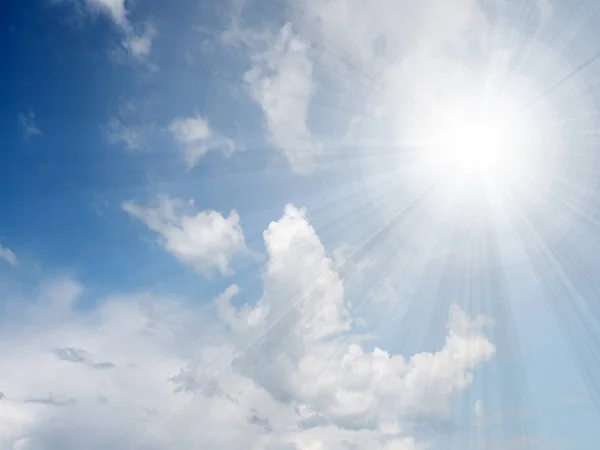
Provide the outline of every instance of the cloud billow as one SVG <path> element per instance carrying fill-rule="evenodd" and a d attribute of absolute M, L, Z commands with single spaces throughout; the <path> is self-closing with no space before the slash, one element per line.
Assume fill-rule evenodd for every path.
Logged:
<path fill-rule="evenodd" d="M 67 445 L 94 450 L 113 446 L 136 445 L 144 448 L 303 449 L 316 445 L 332 449 L 371 448 L 411 450 L 423 448 L 415 430 L 427 428 L 432 435 L 440 431 L 428 424 L 448 422 L 456 396 L 470 386 L 476 366 L 494 356 L 494 346 L 481 331 L 488 321 L 482 317 L 472 319 L 457 306 L 451 307 L 445 344 L 435 352 L 418 353 L 407 359 L 378 348 L 367 350 L 351 332 L 352 318 L 345 305 L 343 281 L 303 209 L 288 204 L 282 216 L 263 232 L 267 258 L 263 268 L 263 293 L 256 303 L 235 307 L 232 300 L 242 291 L 234 284 L 210 304 L 201 305 L 148 293 L 119 294 L 105 299 L 90 310 L 75 310 L 73 293 L 55 287 L 48 301 L 24 316 L 29 327 L 0 331 L 0 384 L 5 395 L 0 401 L 0 448 L 57 449 Z M 45 314 L 60 304 L 63 312 L 59 317 Z M 111 370 L 92 370 L 110 360 Z M 44 382 L 34 374 L 44 373 Z"/>

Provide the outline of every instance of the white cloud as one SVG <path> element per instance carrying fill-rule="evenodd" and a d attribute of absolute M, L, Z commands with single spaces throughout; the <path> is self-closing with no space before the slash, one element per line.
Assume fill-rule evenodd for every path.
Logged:
<path fill-rule="evenodd" d="M 109 15 L 113 19 L 115 23 L 125 28 L 129 27 L 129 23 L 127 17 L 127 12 L 125 4 L 125 0 L 84 0 L 86 6 L 92 10 L 96 10 Z"/>
<path fill-rule="evenodd" d="M 308 222 L 304 211 L 288 206 L 281 220 L 271 224 L 264 234 L 269 259 L 264 274 L 264 294 L 255 307 L 241 309 L 239 318 L 232 320 L 232 310 L 227 309 L 227 321 L 234 324 L 246 341 L 255 338 L 256 342 L 236 363 L 238 369 L 249 375 L 278 399 L 293 398 L 311 408 L 312 421 L 322 416 L 339 426 L 367 426 L 373 428 L 402 421 L 425 418 L 448 419 L 451 403 L 456 394 L 470 385 L 472 377 L 470 372 L 479 362 L 491 358 L 495 348 L 480 332 L 486 321 L 481 317 L 472 322 L 458 306 L 453 306 L 448 324 L 448 335 L 444 347 L 439 352 L 418 354 L 407 360 L 379 349 L 367 353 L 360 345 L 346 339 L 343 332 L 349 330 L 350 318 L 344 308 L 343 285 L 331 259 L 327 255 L 314 230 Z"/>
<path fill-rule="evenodd" d="M 137 32 L 136 28 L 129 19 L 129 12 L 127 8 L 127 4 L 125 0 L 49 0 L 54 3 L 72 3 L 81 13 L 86 12 L 97 14 L 104 14 L 116 24 L 124 35 L 122 44 L 129 52 L 134 57 L 141 60 L 145 59 L 150 55 L 153 41 L 156 35 L 156 30 L 153 23 L 149 22 L 145 23 L 141 32 Z"/>
<path fill-rule="evenodd" d="M 12 250 L 6 247 L 2 246 L 2 244 L 0 244 L 0 260 L 3 260 L 9 264 L 15 267 L 18 263 L 18 259 L 17 257 Z"/>
<path fill-rule="evenodd" d="M 298 0 L 290 2 L 291 20 L 275 36 L 264 30 L 249 30 L 240 25 L 240 19 L 235 16 L 225 38 L 227 42 L 246 43 L 254 66 L 245 75 L 251 96 L 262 108 L 267 123 L 270 141 L 284 155 L 293 171 L 304 173 L 313 169 L 324 152 L 324 139 L 314 135 L 309 126 L 310 119 L 321 120 L 317 114 L 326 114 L 321 107 L 314 113 L 311 108 L 316 95 L 314 86 L 321 82 L 325 73 L 328 88 L 345 94 L 353 108 L 370 116 L 388 116 L 393 120 L 399 105 L 407 102 L 406 96 L 415 96 L 428 82 L 427 74 L 436 73 L 441 79 L 445 74 L 437 61 L 440 54 L 448 54 L 447 50 L 465 49 L 468 43 L 467 31 L 480 32 L 481 24 L 485 22 L 476 0 L 459 0 L 452 2 L 441 0 L 427 0 L 420 2 L 405 0 L 380 0 L 374 3 L 366 0 Z M 316 74 L 314 59 L 326 69 Z M 362 118 L 354 117 L 351 122 Z M 339 132 L 336 139 L 341 141 Z"/>
<path fill-rule="evenodd" d="M 199 115 L 186 118 L 177 118 L 171 122 L 169 129 L 181 147 L 188 169 L 193 168 L 205 154 L 212 150 L 221 150 L 226 156 L 230 156 L 234 152 L 235 148 L 234 142 L 211 129 L 206 119 Z"/>
<path fill-rule="evenodd" d="M 151 53 L 152 45 L 156 32 L 154 25 L 151 23 L 147 23 L 144 28 L 141 34 L 137 35 L 133 34 L 127 35 L 124 45 L 135 57 L 140 58 L 148 57 Z"/>
<path fill-rule="evenodd" d="M 24 138 L 26 141 L 37 135 L 43 134 L 36 123 L 34 111 L 30 111 L 27 113 L 20 113 L 18 116 L 18 121 L 23 133 Z"/>
<path fill-rule="evenodd" d="M 3 394 L 0 398 L 0 449 L 56 450 L 66 447 L 96 449 L 127 446 L 157 449 L 175 448 L 184 449 L 201 448 L 274 450 L 329 449 L 337 450 L 362 449 L 417 450 L 425 447 L 412 431 L 414 423 L 448 416 L 453 397 L 471 383 L 471 369 L 493 354 L 493 345 L 481 334 L 484 318 L 471 319 L 456 306 L 452 308 L 445 345 L 437 352 L 417 354 L 408 359 L 379 350 L 366 351 L 348 331 L 351 318 L 344 312 L 343 285 L 304 211 L 288 205 L 279 221 L 272 223 L 264 234 L 268 257 L 264 270 L 263 295 L 257 303 L 236 310 L 229 301 L 240 289 L 232 285 L 216 301 L 205 305 L 143 293 L 129 294 L 100 299 L 93 308 L 76 308 L 82 287 L 66 280 L 45 285 L 35 306 L 0 328 L 0 384 Z M 147 211 L 146 221 L 160 223 L 160 219 Z M 61 309 L 61 315 L 47 313 Z M 157 216 L 173 215 L 167 211 Z M 219 313 L 223 322 L 214 319 Z"/>
<path fill-rule="evenodd" d="M 121 120 L 113 117 L 108 123 L 108 139 L 113 144 L 122 144 L 129 150 L 134 150 L 138 149 L 142 146 L 144 141 L 142 132 L 137 128 L 132 126 L 128 126 Z"/>
<path fill-rule="evenodd" d="M 190 266 L 200 273 L 208 274 L 215 268 L 223 274 L 230 273 L 229 265 L 233 256 L 246 250 L 243 232 L 241 227 L 239 215 L 233 210 L 227 218 L 215 211 L 206 211 L 186 213 L 183 202 L 177 199 L 162 197 L 158 199 L 156 208 L 144 208 L 131 201 L 125 202 L 122 207 L 127 213 L 139 219 L 153 231 L 159 234 L 161 245 L 182 263 Z"/>
<path fill-rule="evenodd" d="M 417 2 L 410 0 L 291 0 L 285 16 L 290 21 L 277 33 L 271 33 L 268 27 L 256 29 L 241 25 L 243 13 L 235 17 L 224 39 L 228 42 L 246 45 L 253 66 L 245 75 L 252 99 L 261 106 L 268 128 L 268 136 L 273 144 L 284 156 L 293 170 L 303 173 L 313 169 L 327 149 L 327 139 L 309 125 L 325 122 L 335 116 L 337 140 L 356 146 L 357 136 L 349 135 L 353 129 L 362 129 L 358 124 L 365 123 L 364 138 L 387 137 L 386 144 L 415 140 L 416 126 L 427 121 L 427 117 L 445 104 L 451 104 L 450 93 L 473 90 L 473 76 L 486 69 L 506 48 L 494 48 L 493 30 L 486 14 L 478 0 L 425 0 Z M 365 115 L 351 114 L 343 128 L 345 114 L 315 106 L 338 102 L 331 99 L 342 99 L 340 107 L 361 111 Z M 551 13 L 551 5 L 545 0 L 535 0 L 543 18 Z M 373 118 L 384 119 L 373 129 Z"/>
<path fill-rule="evenodd" d="M 426 0 L 418 2 L 407 0 L 380 0 L 375 4 L 366 0 L 330 0 L 326 2 L 315 0 L 299 0 L 294 3 L 297 16 L 303 19 L 300 23 L 312 23 L 314 27 L 305 27 L 300 30 L 329 51 L 323 56 L 324 62 L 341 70 L 337 78 L 340 90 L 349 96 L 353 96 L 357 85 L 366 85 L 369 89 L 364 90 L 363 109 L 391 120 L 395 125 L 404 122 L 422 111 L 428 112 L 433 106 L 441 101 L 448 88 L 456 88 L 459 82 L 468 82 L 464 77 L 474 54 L 485 45 L 486 18 L 477 0 Z M 403 136 L 410 127 L 402 123 L 404 128 L 392 131 Z"/>
<path fill-rule="evenodd" d="M 281 30 L 278 36 L 271 38 L 267 49 L 253 53 L 254 67 L 244 75 L 253 99 L 261 106 L 267 123 L 270 139 L 275 147 L 283 154 L 292 169 L 298 172 L 306 172 L 312 169 L 322 150 L 321 144 L 314 138 L 307 124 L 309 108 L 313 91 L 313 66 L 308 54 L 308 43 L 295 35 L 292 25 L 287 23 Z"/>
<path fill-rule="evenodd" d="M 292 3 L 301 24 L 311 23 L 317 26 L 303 28 L 302 33 L 308 33 L 334 55 L 340 55 L 356 62 L 376 79 L 380 78 L 373 69 L 381 70 L 387 67 L 405 63 L 403 59 L 410 53 L 441 50 L 445 54 L 454 45 L 464 46 L 469 38 L 464 32 L 476 31 L 486 21 L 477 0 L 457 0 L 450 2 L 443 0 L 426 0 L 419 2 L 408 0 L 379 0 L 374 4 L 367 0 L 330 0 L 323 2 L 316 0 L 299 0 Z M 365 63 L 377 63 L 375 68 L 364 66 Z"/>

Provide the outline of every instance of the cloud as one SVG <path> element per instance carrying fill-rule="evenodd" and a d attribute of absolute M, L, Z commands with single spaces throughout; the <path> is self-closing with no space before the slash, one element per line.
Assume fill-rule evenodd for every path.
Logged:
<path fill-rule="evenodd" d="M 126 12 L 125 0 L 84 0 L 85 5 L 90 9 L 98 11 L 107 14 L 113 19 L 115 23 L 123 27 L 128 27 L 127 10 Z"/>
<path fill-rule="evenodd" d="M 184 205 L 182 201 L 168 197 L 159 197 L 156 208 L 144 208 L 131 201 L 123 203 L 123 209 L 130 215 L 139 219 L 153 231 L 159 234 L 161 245 L 182 263 L 195 269 L 198 273 L 209 274 L 213 269 L 217 269 L 221 274 L 231 273 L 229 266 L 233 256 L 246 250 L 245 242 L 239 215 L 233 210 L 227 218 L 215 211 L 190 212 L 188 216 L 184 210 Z"/>
<path fill-rule="evenodd" d="M 153 142 L 159 140 L 162 130 L 160 125 L 156 123 L 155 114 L 157 106 L 155 102 L 152 98 L 138 99 L 125 102 L 120 105 L 104 127 L 108 141 L 114 145 L 118 145 L 129 151 L 134 151 L 152 148 Z"/>
<path fill-rule="evenodd" d="M 384 135 L 386 145 L 423 140 L 423 123 L 431 123 L 431 117 L 448 113 L 457 100 L 451 96 L 474 91 L 474 78 L 481 79 L 490 76 L 490 88 L 502 86 L 504 78 L 493 74 L 492 62 L 508 51 L 491 38 L 493 34 L 492 24 L 478 0 L 425 0 L 417 2 L 409 0 L 379 0 L 374 3 L 367 0 L 294 0 L 287 3 L 285 18 L 288 22 L 276 32 L 268 25 L 255 26 L 243 21 L 244 11 L 234 16 L 224 38 L 226 42 L 245 47 L 252 67 L 244 75 L 250 96 L 260 107 L 267 125 L 269 139 L 295 172 L 305 173 L 315 169 L 332 146 L 323 129 L 335 128 L 335 143 L 356 147 L 359 138 L 380 141 Z M 535 0 L 540 14 L 539 22 L 545 21 L 551 12 L 551 4 L 544 0 Z M 348 115 L 336 112 L 335 105 L 347 109 Z"/>
<path fill-rule="evenodd" d="M 54 352 L 59 359 L 66 361 L 77 363 L 83 363 L 87 361 L 88 357 L 87 352 L 84 350 L 72 348 L 63 348 L 59 349 L 55 349 Z"/>
<path fill-rule="evenodd" d="M 114 363 L 106 362 L 94 362 L 90 354 L 84 350 L 76 348 L 67 347 L 65 348 L 58 348 L 53 350 L 56 356 L 61 360 L 73 363 L 83 364 L 96 369 L 109 369 L 115 367 Z"/>
<path fill-rule="evenodd" d="M 134 57 L 140 60 L 144 60 L 150 55 L 153 41 L 156 35 L 156 30 L 154 24 L 150 22 L 144 23 L 141 31 L 137 30 L 129 19 L 129 13 L 125 0 L 49 0 L 53 3 L 68 3 L 73 5 L 79 12 L 84 13 L 102 14 L 109 18 L 120 30 L 124 36 L 122 44 L 129 52 Z"/>
<path fill-rule="evenodd" d="M 50 396 L 37 398 L 38 397 L 29 397 L 22 401 L 25 403 L 29 403 L 45 405 L 54 406 L 59 407 L 72 405 L 76 403 L 75 399 L 59 400 L 55 399 L 51 394 Z"/>
<path fill-rule="evenodd" d="M 459 0 L 455 2 L 440 0 L 426 0 L 422 2 L 382 0 L 375 5 L 365 0 L 332 0 L 325 2 L 317 0 L 298 0 L 290 2 L 289 20 L 276 35 L 266 29 L 249 29 L 241 24 L 240 15 L 233 18 L 230 28 L 225 35 L 226 42 L 246 44 L 253 67 L 243 75 L 252 99 L 261 106 L 267 124 L 269 137 L 275 148 L 281 152 L 294 172 L 305 173 L 313 170 L 326 150 L 324 137 L 317 137 L 308 123 L 330 120 L 322 108 L 311 108 L 316 99 L 321 101 L 325 88 L 315 92 L 315 86 L 325 86 L 337 96 L 347 98 L 351 108 L 373 117 L 389 117 L 393 122 L 399 106 L 407 102 L 407 97 L 418 95 L 434 73 L 441 78 L 448 72 L 439 71 L 439 55 L 458 54 L 453 47 L 462 48 L 468 45 L 467 31 L 480 32 L 483 17 L 476 0 Z M 346 132 L 350 132 L 353 122 L 364 117 L 355 115 L 348 122 Z M 334 136 L 339 141 L 344 128 Z M 348 141 L 356 146 L 356 139 Z"/>
<path fill-rule="evenodd" d="M 28 142 L 32 137 L 43 134 L 36 123 L 34 111 L 30 111 L 27 113 L 20 113 L 18 116 L 18 121 L 22 131 L 24 139 Z"/>
<path fill-rule="evenodd" d="M 206 119 L 199 115 L 191 117 L 185 118 L 180 117 L 173 120 L 169 126 L 169 129 L 180 146 L 182 150 L 188 169 L 193 168 L 205 154 L 212 150 L 221 150 L 226 156 L 230 156 L 235 150 L 235 145 L 231 140 L 217 133 L 211 129 Z"/>
<path fill-rule="evenodd" d="M 280 219 L 270 224 L 264 235 L 268 256 L 264 269 L 262 297 L 254 304 L 236 308 L 230 302 L 240 289 L 234 285 L 212 302 L 202 304 L 142 292 L 109 296 L 84 309 L 74 307 L 72 291 L 63 286 L 79 286 L 74 282 L 43 283 L 45 302 L 15 318 L 10 327 L 0 326 L 0 384 L 5 395 L 0 402 L 0 448 L 50 450 L 66 447 L 96 449 L 118 446 L 139 446 L 156 449 L 218 448 L 223 449 L 253 448 L 258 450 L 322 448 L 338 450 L 360 449 L 419 450 L 425 445 L 413 432 L 419 422 L 448 418 L 453 398 L 471 384 L 473 367 L 492 356 L 493 346 L 480 331 L 487 321 L 482 317 L 471 319 L 457 306 L 452 307 L 445 344 L 435 353 L 418 353 L 407 359 L 380 349 L 366 350 L 350 333 L 351 318 L 345 310 L 342 282 L 303 209 L 288 205 Z M 88 364 L 93 359 L 116 363 L 110 371 L 96 370 Z M 59 306 L 70 305 L 61 316 L 46 314 Z"/>
<path fill-rule="evenodd" d="M 379 348 L 367 353 L 361 346 L 344 337 L 352 321 L 344 307 L 343 285 L 331 259 L 327 255 L 314 230 L 308 222 L 304 211 L 288 205 L 281 220 L 271 224 L 264 234 L 268 257 L 263 279 L 264 295 L 255 307 L 244 307 L 234 316 L 228 300 L 238 292 L 235 288 L 220 299 L 221 317 L 243 337 L 243 342 L 256 342 L 236 362 L 236 368 L 253 379 L 280 401 L 292 398 L 310 407 L 312 418 L 325 417 L 338 426 L 377 428 L 381 425 L 426 418 L 440 420 L 449 419 L 452 401 L 458 393 L 470 385 L 472 378 L 471 370 L 480 362 L 490 359 L 494 353 L 494 347 L 480 331 L 488 323 L 482 316 L 472 320 L 457 306 L 452 307 L 448 324 L 448 335 L 444 347 L 436 353 L 420 353 L 407 360 L 398 355 L 391 355 Z"/>
<path fill-rule="evenodd" d="M 18 265 L 18 259 L 14 252 L 10 249 L 6 247 L 5 247 L 0 244 L 0 260 L 3 260 L 12 266 L 14 266 Z"/>
<path fill-rule="evenodd" d="M 386 0 L 380 0 L 375 8 L 371 2 L 361 0 L 320 2 L 316 0 L 300 0 L 293 3 L 299 24 L 312 23 L 314 27 L 302 26 L 299 31 L 328 50 L 321 58 L 337 81 L 337 87 L 344 96 L 356 98 L 364 111 L 388 119 L 393 126 L 392 133 L 404 138 L 415 122 L 421 122 L 424 115 L 444 101 L 444 96 L 469 82 L 467 75 L 479 53 L 486 45 L 487 19 L 476 0 L 458 0 L 451 2 L 443 0 L 426 0 L 421 2 Z"/>
<path fill-rule="evenodd" d="M 131 54 L 140 59 L 148 57 L 151 54 L 152 44 L 156 34 L 156 30 L 154 24 L 150 22 L 145 24 L 142 31 L 139 35 L 129 34 L 126 38 L 124 45 L 131 53 Z"/>
<path fill-rule="evenodd" d="M 313 65 L 308 55 L 309 43 L 295 35 L 292 24 L 287 23 L 276 37 L 269 38 L 266 50 L 252 52 L 252 59 L 255 65 L 244 76 L 251 96 L 260 106 L 266 119 L 271 142 L 283 155 L 293 170 L 302 174 L 311 170 L 322 151 L 321 145 L 312 135 L 307 123 L 310 103 L 313 91 Z"/>
<path fill-rule="evenodd" d="M 108 139 L 113 144 L 122 144 L 129 150 L 137 150 L 143 145 L 144 141 L 143 134 L 140 129 L 133 126 L 126 126 L 122 120 L 113 117 L 108 123 Z"/>

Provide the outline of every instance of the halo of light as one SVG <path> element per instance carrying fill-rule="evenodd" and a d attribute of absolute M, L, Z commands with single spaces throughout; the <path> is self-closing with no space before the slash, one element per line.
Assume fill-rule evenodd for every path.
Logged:
<path fill-rule="evenodd" d="M 516 230 L 523 222 L 543 224 L 546 241 L 558 240 L 576 227 L 595 182 L 595 168 L 599 163 L 597 152 L 590 151 L 597 143 L 580 114 L 585 112 L 589 118 L 598 115 L 598 101 L 587 91 L 585 73 L 575 74 L 560 92 L 547 92 L 548 86 L 565 74 L 572 72 L 579 64 L 540 41 L 529 42 L 528 54 L 532 61 L 540 61 L 539 67 L 521 62 L 519 67 L 513 68 L 507 82 L 495 87 L 480 81 L 488 77 L 484 69 L 468 68 L 466 81 L 440 101 L 435 109 L 397 114 L 401 118 L 396 141 L 397 154 L 384 161 L 379 158 L 368 158 L 363 167 L 363 180 L 382 221 L 390 221 L 400 205 L 430 189 L 431 193 L 424 209 L 425 225 L 433 234 L 448 228 L 463 228 L 462 234 L 493 233 L 501 244 L 503 264 L 521 260 L 525 251 Z M 396 201 L 382 200 L 382 167 L 397 164 Z M 460 255 L 455 255 L 453 262 L 462 264 Z M 443 255 L 431 254 L 431 258 L 444 259 Z"/>

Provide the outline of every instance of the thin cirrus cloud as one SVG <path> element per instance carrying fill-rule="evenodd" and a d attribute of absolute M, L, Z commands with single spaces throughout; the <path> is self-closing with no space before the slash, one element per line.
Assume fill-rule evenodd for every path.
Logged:
<path fill-rule="evenodd" d="M 118 118 L 111 118 L 108 123 L 107 128 L 107 135 L 110 143 L 123 145 L 128 150 L 136 150 L 141 148 L 145 143 L 145 134 L 143 129 L 135 126 L 125 124 L 124 121 Z"/>
<path fill-rule="evenodd" d="M 212 303 L 200 304 L 143 292 L 110 296 L 85 309 L 77 308 L 71 293 L 58 289 L 36 308 L 18 316 L 21 327 L 0 327 L 0 384 L 4 392 L 0 404 L 0 447 L 54 450 L 70 445 L 77 448 L 101 449 L 110 446 L 151 444 L 152 448 L 291 449 L 316 448 L 372 448 L 414 450 L 425 448 L 436 436 L 413 432 L 423 422 L 450 419 L 454 399 L 473 382 L 473 369 L 494 356 L 494 346 L 483 334 L 486 318 L 471 318 L 456 305 L 451 308 L 446 340 L 438 351 L 413 354 L 408 360 L 379 348 L 368 350 L 349 331 L 353 318 L 346 310 L 342 281 L 304 210 L 288 204 L 280 218 L 270 224 L 263 234 L 267 257 L 263 270 L 263 293 L 253 306 L 236 307 L 231 301 L 241 290 L 234 284 Z M 96 370 L 86 362 L 99 360 L 115 362 L 110 370 Z M 45 314 L 57 308 L 55 304 L 70 305 L 61 316 Z M 32 373 L 46 373 L 42 383 Z M 60 299 L 61 291 L 69 298 Z M 76 340 L 78 348 L 69 347 Z"/>
<path fill-rule="evenodd" d="M 18 116 L 18 122 L 22 132 L 24 140 L 28 141 L 34 137 L 42 134 L 42 130 L 38 127 L 35 116 L 34 111 L 30 111 L 26 113 L 20 113 Z"/>
<path fill-rule="evenodd" d="M 18 259 L 14 252 L 9 248 L 5 247 L 1 244 L 0 245 L 0 260 L 2 260 L 12 266 L 14 266 L 18 265 Z"/>
<path fill-rule="evenodd" d="M 238 148 L 232 140 L 213 129 L 209 124 L 208 119 L 200 115 L 195 115 L 188 117 L 177 117 L 168 124 L 167 130 L 174 141 L 187 169 L 192 169 L 210 152 L 219 152 L 229 158 Z M 121 117 L 114 117 L 109 120 L 106 129 L 109 142 L 116 145 L 120 145 L 131 151 L 149 147 L 152 137 L 156 136 L 158 128 L 151 123 L 133 123 L 133 118 L 135 111 L 129 111 Z"/>
<path fill-rule="evenodd" d="M 143 222 L 149 229 L 158 234 L 160 244 L 183 264 L 191 267 L 198 272 L 204 274 L 210 274 L 214 269 L 223 274 L 230 273 L 230 263 L 234 255 L 246 251 L 245 241 L 239 215 L 234 210 L 226 217 L 216 211 L 186 212 L 194 207 L 185 204 L 180 200 L 164 196 L 158 198 L 156 207 L 143 207 L 132 201 L 124 202 L 122 206 L 124 211 Z"/>

